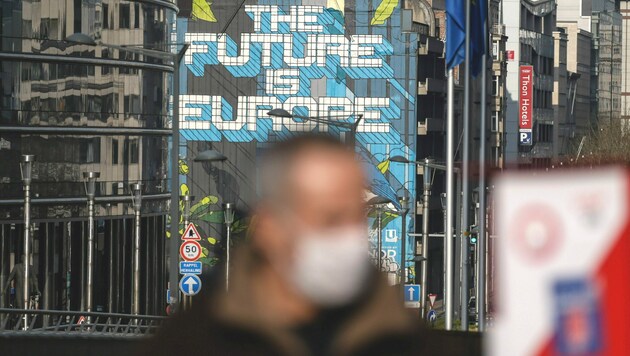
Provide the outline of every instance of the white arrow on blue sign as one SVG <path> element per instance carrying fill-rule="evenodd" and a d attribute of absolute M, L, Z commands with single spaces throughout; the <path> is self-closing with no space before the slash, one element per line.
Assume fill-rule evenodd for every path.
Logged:
<path fill-rule="evenodd" d="M 404 288 L 404 297 L 405 302 L 419 302 L 420 300 L 420 285 L 414 284 L 406 284 Z"/>
<path fill-rule="evenodd" d="M 199 261 L 194 262 L 180 261 L 179 266 L 179 273 L 182 274 L 198 274 L 196 275 L 202 274 L 202 263 Z"/>
<path fill-rule="evenodd" d="M 185 295 L 189 296 L 193 296 L 199 293 L 202 284 L 200 278 L 196 275 L 191 274 L 187 274 L 182 277 L 179 284 L 180 289 Z"/>

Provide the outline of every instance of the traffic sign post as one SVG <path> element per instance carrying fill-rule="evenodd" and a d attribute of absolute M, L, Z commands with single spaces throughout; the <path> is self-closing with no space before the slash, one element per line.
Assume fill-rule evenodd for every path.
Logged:
<path fill-rule="evenodd" d="M 437 294 L 429 294 L 428 296 L 430 304 L 430 309 L 433 309 L 434 307 L 435 302 L 437 297 Z"/>
<path fill-rule="evenodd" d="M 201 257 L 201 251 L 202 253 L 201 245 L 196 241 L 192 240 L 188 240 L 181 244 L 180 249 L 180 255 L 185 261 L 189 262 L 193 262 L 197 260 Z"/>
<path fill-rule="evenodd" d="M 432 325 L 434 325 L 437 319 L 437 313 L 435 310 L 431 309 L 427 314 L 427 321 Z"/>
<path fill-rule="evenodd" d="M 181 261 L 179 265 L 179 273 L 182 274 L 193 274 L 198 275 L 202 274 L 202 263 L 198 261 L 194 262 Z"/>
<path fill-rule="evenodd" d="M 190 274 L 186 274 L 181 278 L 179 285 L 180 290 L 187 296 L 193 296 L 199 293 L 201 289 L 202 283 L 200 279 L 197 275 Z"/>
<path fill-rule="evenodd" d="M 405 306 L 409 308 L 420 308 L 420 293 L 421 289 L 419 284 L 407 284 L 404 288 L 404 296 Z"/>

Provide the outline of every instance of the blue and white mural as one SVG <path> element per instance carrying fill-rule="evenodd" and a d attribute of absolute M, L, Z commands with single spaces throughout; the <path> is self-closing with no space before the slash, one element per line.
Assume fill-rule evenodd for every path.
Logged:
<path fill-rule="evenodd" d="M 177 22 L 177 42 L 191 44 L 184 58 L 185 72 L 181 75 L 180 124 L 182 138 L 189 144 L 196 142 L 221 142 L 227 144 L 264 146 L 265 142 L 281 139 L 295 133 L 314 131 L 342 135 L 345 128 L 301 119 L 271 117 L 266 114 L 272 109 L 284 109 L 298 116 L 317 117 L 354 123 L 360 115 L 363 119 L 357 127 L 357 150 L 365 161 L 372 181 L 372 192 L 395 201 L 391 206 L 395 210 L 400 208 L 397 197 L 405 195 L 410 198 L 409 207 L 415 206 L 415 167 L 388 163 L 389 156 L 402 155 L 415 160 L 417 67 L 417 34 L 406 32 L 402 25 L 405 14 L 400 0 L 270 0 L 248 1 L 239 9 L 240 1 L 229 0 L 219 1 L 193 0 L 191 19 L 181 17 Z M 397 271 L 401 261 L 400 255 L 401 219 L 396 211 L 384 214 L 383 252 L 390 270 Z M 413 231 L 413 208 L 406 222 L 408 231 Z M 410 260 L 413 250 L 410 240 L 407 249 Z"/>

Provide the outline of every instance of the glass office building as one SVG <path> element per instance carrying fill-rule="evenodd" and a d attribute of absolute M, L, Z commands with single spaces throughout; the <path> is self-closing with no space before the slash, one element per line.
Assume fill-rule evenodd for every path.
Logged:
<path fill-rule="evenodd" d="M 129 313 L 131 309 L 134 214 L 130 189 L 131 183 L 142 182 L 142 194 L 140 256 L 140 314 L 162 314 L 166 305 L 165 294 L 167 277 L 166 254 L 166 230 L 170 186 L 168 169 L 169 143 L 171 135 L 168 99 L 171 91 L 172 65 L 166 61 L 115 48 L 125 46 L 168 52 L 177 8 L 174 0 L 121 1 L 117 0 L 27 0 L 0 2 L 0 285 L 4 291 L 10 271 L 24 251 L 24 196 L 20 170 L 20 159 L 23 154 L 35 154 L 32 188 L 32 264 L 37 275 L 42 309 L 84 310 L 86 285 L 87 208 L 83 172 L 100 171 L 96 196 L 94 294 L 93 311 Z M 73 33 L 82 33 L 95 40 L 96 46 L 65 41 Z M 10 293 L 0 298 L 0 306 L 7 307 L 11 301 Z"/>

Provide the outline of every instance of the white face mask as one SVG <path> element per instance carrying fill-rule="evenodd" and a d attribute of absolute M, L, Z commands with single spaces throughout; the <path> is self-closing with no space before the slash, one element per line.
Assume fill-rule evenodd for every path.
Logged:
<path fill-rule="evenodd" d="M 367 229 L 362 226 L 353 226 L 340 229 L 307 234 L 297 238 L 293 266 L 284 273 L 292 284 L 300 293 L 319 306 L 329 307 L 342 306 L 351 302 L 362 292 L 369 274 L 370 266 L 368 251 Z"/>

